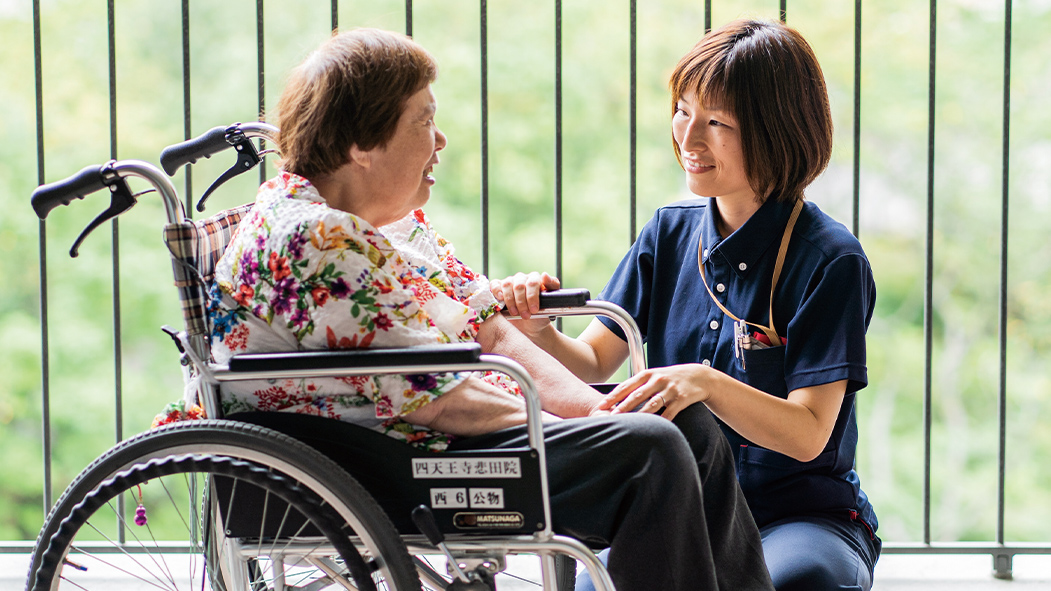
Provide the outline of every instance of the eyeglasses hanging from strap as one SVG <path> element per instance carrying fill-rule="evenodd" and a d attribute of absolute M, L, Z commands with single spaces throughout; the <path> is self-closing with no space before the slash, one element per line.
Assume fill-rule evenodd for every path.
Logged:
<path fill-rule="evenodd" d="M 716 297 L 707 283 L 704 267 L 703 256 L 703 233 L 698 246 L 698 268 L 705 287 L 712 300 L 724 314 L 735 321 L 735 355 L 743 360 L 742 350 L 745 341 L 749 336 L 745 327 L 747 325 L 760 329 L 769 340 L 770 345 L 777 346 L 785 342 L 778 334 L 774 326 L 773 313 L 773 297 L 783 266 L 792 232 L 804 204 L 803 199 L 799 197 L 791 213 L 782 237 L 771 281 L 769 310 L 768 319 L 769 325 L 756 324 L 739 318 L 729 311 Z"/>

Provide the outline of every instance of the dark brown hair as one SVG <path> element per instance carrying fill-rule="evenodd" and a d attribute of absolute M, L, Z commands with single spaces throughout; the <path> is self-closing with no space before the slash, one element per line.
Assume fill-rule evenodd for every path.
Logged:
<path fill-rule="evenodd" d="M 279 165 L 284 170 L 309 178 L 330 173 L 349 161 L 349 149 L 356 144 L 363 151 L 386 145 L 393 135 L 407 99 L 437 78 L 437 64 L 428 52 L 407 36 L 377 29 L 357 29 L 335 34 L 293 70 L 277 105 L 278 147 L 282 155 Z"/>
<path fill-rule="evenodd" d="M 793 202 L 802 196 L 804 189 L 826 168 L 831 156 L 833 128 L 827 92 L 821 68 L 811 47 L 797 31 L 779 22 L 737 20 L 707 34 L 678 63 L 669 82 L 672 98 L 672 114 L 685 93 L 696 92 L 703 106 L 731 111 L 739 123 L 745 160 L 745 170 L 752 188 L 761 201 L 771 194 L 781 201 Z M 682 164 L 679 147 L 673 140 L 676 156 Z"/>

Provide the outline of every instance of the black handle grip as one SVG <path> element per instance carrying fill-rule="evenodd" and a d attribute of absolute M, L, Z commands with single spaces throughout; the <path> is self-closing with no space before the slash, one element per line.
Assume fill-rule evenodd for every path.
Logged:
<path fill-rule="evenodd" d="M 539 293 L 539 309 L 584 307 L 590 298 L 590 292 L 586 289 L 560 289 L 560 290 Z"/>
<path fill-rule="evenodd" d="M 419 505 L 412 510 L 411 516 L 414 523 L 420 531 L 428 540 L 432 545 L 436 546 L 444 541 L 444 536 L 441 532 L 430 508 L 425 505 Z"/>
<path fill-rule="evenodd" d="M 228 126 L 219 126 L 211 129 L 197 137 L 165 148 L 160 155 L 160 162 L 164 170 L 169 176 L 173 176 L 179 168 L 187 164 L 194 163 L 201 157 L 209 157 L 214 154 L 229 148 L 231 144 L 226 139 Z"/>
<path fill-rule="evenodd" d="M 109 164 L 100 165 L 96 164 L 85 167 L 77 173 L 65 179 L 41 186 L 34 190 L 31 197 L 31 203 L 34 210 L 40 219 L 45 219 L 50 211 L 60 205 L 68 205 L 75 199 L 82 199 L 87 195 L 102 189 L 106 186 L 102 172 Z"/>

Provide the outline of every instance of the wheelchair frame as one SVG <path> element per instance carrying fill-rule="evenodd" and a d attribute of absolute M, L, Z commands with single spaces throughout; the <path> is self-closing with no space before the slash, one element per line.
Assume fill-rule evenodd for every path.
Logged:
<path fill-rule="evenodd" d="M 543 522 L 532 535 L 480 535 L 473 533 L 450 533 L 445 537 L 443 550 L 458 562 L 473 566 L 488 561 L 502 562 L 504 554 L 525 553 L 540 555 L 544 589 L 557 590 L 555 554 L 563 554 L 583 563 L 600 591 L 614 588 L 607 571 L 592 551 L 576 539 L 555 534 L 552 529 L 540 400 L 531 377 L 520 364 L 504 356 L 481 354 L 477 344 L 401 348 L 236 355 L 227 366 L 211 363 L 207 327 L 203 317 L 203 294 L 197 267 L 182 260 L 169 241 L 175 279 L 183 306 L 187 328 L 181 332 L 168 331 L 178 344 L 185 360 L 196 374 L 196 397 L 209 417 L 222 417 L 218 388 L 223 382 L 265 379 L 432 373 L 459 371 L 498 371 L 506 374 L 520 384 L 527 407 L 527 431 L 530 448 L 537 454 Z M 40 187 L 33 195 L 33 205 L 41 219 L 53 208 L 107 187 L 111 191 L 111 205 L 78 238 L 71 255 L 93 228 L 133 207 L 139 195 L 131 195 L 124 178 L 137 177 L 152 185 L 163 202 L 170 227 L 191 224 L 170 180 L 152 164 L 137 160 L 121 160 L 86 168 L 68 179 Z M 262 122 L 214 128 L 201 136 L 166 149 L 160 161 L 170 175 L 180 167 L 233 146 L 238 150 L 238 163 L 211 186 L 197 207 L 201 211 L 204 199 L 225 179 L 250 168 L 261 160 L 250 138 L 271 139 L 276 129 Z M 613 319 L 628 336 L 630 371 L 634 373 L 645 368 L 641 338 L 632 318 L 612 304 L 588 300 L 585 294 L 577 294 L 577 304 L 543 308 L 537 316 L 603 315 Z M 401 535 L 410 554 L 434 553 L 434 541 L 422 535 Z M 45 522 L 27 584 L 31 589 L 38 558 L 51 537 Z M 338 508 L 347 501 L 329 487 L 316 491 L 327 505 Z M 422 568 L 423 581 L 442 590 L 450 582 Z M 68 489 L 66 494 L 87 493 Z M 134 439 L 150 438 L 149 432 Z"/>

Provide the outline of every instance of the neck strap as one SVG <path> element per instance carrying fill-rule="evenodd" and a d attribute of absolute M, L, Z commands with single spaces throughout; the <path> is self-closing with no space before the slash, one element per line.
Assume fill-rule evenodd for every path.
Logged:
<path fill-rule="evenodd" d="M 799 197 L 791 213 L 782 237 L 771 281 L 768 326 L 741 320 L 727 309 L 716 297 L 707 283 L 705 273 L 703 259 L 703 231 L 698 248 L 698 266 L 703 283 L 712 300 L 725 315 L 737 322 L 746 324 L 762 330 L 767 336 L 772 344 L 776 345 L 782 342 L 774 326 L 773 313 L 773 297 L 783 266 L 792 233 L 804 203 L 803 199 Z"/>

